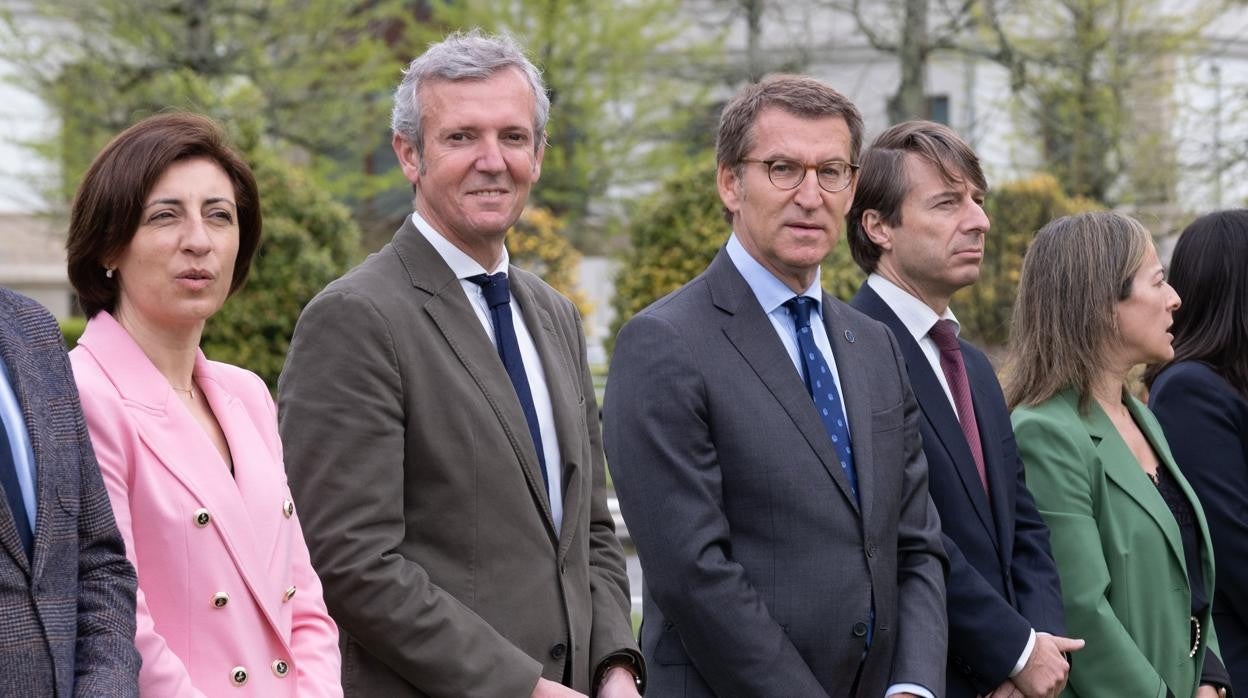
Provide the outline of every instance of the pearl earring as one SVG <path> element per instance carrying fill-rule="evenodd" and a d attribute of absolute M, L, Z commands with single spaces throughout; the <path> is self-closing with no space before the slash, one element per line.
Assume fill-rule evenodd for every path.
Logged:
<path fill-rule="evenodd" d="M 110 267 L 105 269 L 105 274 L 106 278 L 111 279 L 114 277 L 114 273 L 115 269 Z"/>

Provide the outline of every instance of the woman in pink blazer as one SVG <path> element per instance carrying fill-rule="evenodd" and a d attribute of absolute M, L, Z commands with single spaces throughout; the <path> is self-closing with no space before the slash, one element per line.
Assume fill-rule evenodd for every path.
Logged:
<path fill-rule="evenodd" d="M 225 145 L 218 127 L 206 118 L 185 114 L 166 114 L 148 118 L 122 133 L 99 154 L 83 180 L 73 205 L 68 243 L 69 275 L 90 322 L 71 358 L 93 445 L 139 582 L 136 643 L 142 657 L 141 694 L 161 698 L 188 696 L 342 696 L 337 628 L 328 616 L 287 486 L 272 398 L 260 378 L 243 369 L 207 360 L 198 347 L 204 323 L 245 280 L 260 235 L 259 199 L 250 169 Z"/>

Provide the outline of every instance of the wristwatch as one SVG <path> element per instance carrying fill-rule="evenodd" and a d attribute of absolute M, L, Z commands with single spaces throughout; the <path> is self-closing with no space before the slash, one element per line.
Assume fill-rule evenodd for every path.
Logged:
<path fill-rule="evenodd" d="M 622 653 L 610 657 L 600 666 L 594 688 L 595 696 L 601 688 L 601 684 L 611 669 L 618 667 L 627 670 L 633 678 L 638 693 L 644 693 L 644 683 L 636 660 L 630 655 Z"/>

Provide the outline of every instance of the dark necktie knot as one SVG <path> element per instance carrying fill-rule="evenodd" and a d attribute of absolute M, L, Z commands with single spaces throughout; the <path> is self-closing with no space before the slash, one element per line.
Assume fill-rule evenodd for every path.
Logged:
<path fill-rule="evenodd" d="M 508 278 L 506 272 L 499 272 L 494 274 L 481 274 L 467 277 L 467 280 L 481 287 L 488 306 L 491 308 L 510 303 L 510 295 Z"/>
<path fill-rule="evenodd" d="M 961 351 L 956 328 L 956 324 L 952 320 L 942 319 L 936 322 L 929 331 L 928 335 L 933 341 L 942 354 Z"/>
<path fill-rule="evenodd" d="M 810 315 L 816 303 L 815 299 L 805 296 L 796 296 L 784 302 L 784 306 L 787 307 L 794 316 L 795 322 L 795 326 L 799 329 L 810 326 Z"/>

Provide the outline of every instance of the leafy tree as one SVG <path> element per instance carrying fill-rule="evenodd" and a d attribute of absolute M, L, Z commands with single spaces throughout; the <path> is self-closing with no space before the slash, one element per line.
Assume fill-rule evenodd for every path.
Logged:
<path fill-rule="evenodd" d="M 275 387 L 299 313 L 312 297 L 358 259 L 360 233 L 348 210 L 308 180 L 308 176 L 269 152 L 259 151 L 249 156 L 261 195 L 264 220 L 263 237 L 247 282 L 210 321 L 201 343 L 206 356 L 241 366 L 258 373 L 271 387 Z"/>
<path fill-rule="evenodd" d="M 603 3 L 580 0 L 518 0 L 502 3 L 479 0 L 439 0 L 431 5 L 433 22 L 413 33 L 413 40 L 422 41 L 439 38 L 447 28 L 481 27 L 491 31 L 506 31 L 518 39 L 542 71 L 553 103 L 541 183 L 533 191 L 532 202 L 568 222 L 564 231 L 579 249 L 590 251 L 601 248 L 616 202 L 651 184 L 656 174 L 668 172 L 688 155 L 688 144 L 679 137 L 705 100 L 703 85 L 680 77 L 689 64 L 709 60 L 709 46 L 689 45 L 679 0 L 637 0 Z"/>
<path fill-rule="evenodd" d="M 1006 184 L 992 190 L 986 200 L 985 209 L 991 223 L 978 283 L 957 293 L 952 303 L 965 336 L 988 347 L 1003 346 L 1008 338 L 1010 316 L 1017 289 L 1023 257 L 1036 232 L 1051 220 L 1063 216 L 1099 208 L 1095 201 L 1067 197 L 1056 179 L 1050 175 L 1039 175 L 1032 178 Z"/>
<path fill-rule="evenodd" d="M 62 126 L 57 141 L 33 144 L 43 156 L 61 165 L 60 181 L 52 184 L 52 201 L 68 201 L 83 171 L 108 139 L 141 117 L 172 108 L 201 112 L 224 122 L 248 141 L 264 140 L 283 152 L 298 155 L 322 182 L 358 195 L 398 181 L 365 177 L 337 163 L 359 161 L 376 145 L 389 105 L 376 97 L 391 89 L 398 67 L 383 40 L 369 29 L 399 8 L 399 3 L 350 0 L 152 0 L 38 0 L 19 11 L 0 11 L 0 56 L 18 68 L 20 82 L 54 110 Z"/>
<path fill-rule="evenodd" d="M 832 7 L 851 14 L 858 29 L 874 49 L 897 57 L 900 79 L 895 93 L 889 97 L 887 104 L 889 122 L 895 124 L 906 120 L 930 118 L 926 88 L 928 64 L 932 55 L 940 51 L 971 51 L 967 43 L 978 20 L 976 0 L 961 0 L 955 3 L 941 2 L 933 13 L 931 0 L 892 0 L 888 2 L 865 3 L 861 0 L 833 0 Z"/>
<path fill-rule="evenodd" d="M 1153 0 L 981 0 L 984 6 L 984 25 L 998 48 L 991 57 L 1009 68 L 1023 126 L 1037 138 L 1043 159 L 1043 169 L 1054 174 L 1068 194 L 1110 203 L 1167 203 L 1177 199 L 1177 157 L 1165 116 L 1172 105 L 1175 56 L 1192 49 L 1200 40 L 1200 33 L 1228 4 L 1220 0 L 1178 5 Z"/>

